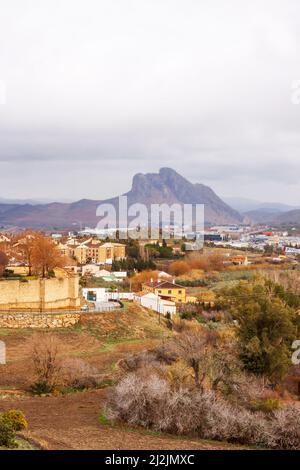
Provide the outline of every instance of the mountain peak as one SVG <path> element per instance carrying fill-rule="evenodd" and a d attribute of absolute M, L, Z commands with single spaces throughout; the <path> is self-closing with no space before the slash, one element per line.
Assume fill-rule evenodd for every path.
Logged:
<path fill-rule="evenodd" d="M 162 167 L 161 169 L 160 167 L 159 174 L 162 176 L 174 176 L 183 177 L 173 169 L 168 167 Z"/>
<path fill-rule="evenodd" d="M 166 203 L 170 205 L 175 204 L 203 204 L 205 209 L 205 223 L 210 224 L 242 223 L 242 216 L 221 200 L 211 188 L 201 184 L 193 184 L 171 168 L 163 167 L 156 173 L 138 173 L 133 177 L 132 188 L 125 194 L 128 198 L 128 206 L 137 203 L 146 205 Z M 118 207 L 118 196 L 104 201 L 88 200 L 84 199 L 70 204 L 59 203 L 55 204 L 47 204 L 25 208 L 21 206 L 0 208 L 0 223 L 10 225 L 17 225 L 23 227 L 71 226 L 79 222 L 86 225 L 92 225 L 97 223 L 96 209 L 99 203 L 109 203 Z"/>
<path fill-rule="evenodd" d="M 133 179 L 132 189 L 126 195 L 130 203 L 138 202 L 147 205 L 160 203 L 175 204 L 173 203 L 186 204 L 204 204 L 205 208 L 205 218 L 207 223 L 237 223 L 242 221 L 240 214 L 225 203 L 217 196 L 211 188 L 200 183 L 194 184 L 189 181 L 171 168 L 163 167 L 156 173 L 136 174 Z"/>

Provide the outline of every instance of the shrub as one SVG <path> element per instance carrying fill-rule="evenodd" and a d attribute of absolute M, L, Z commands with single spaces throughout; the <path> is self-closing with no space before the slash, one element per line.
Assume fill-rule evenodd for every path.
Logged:
<path fill-rule="evenodd" d="M 37 381 L 32 385 L 30 389 L 33 394 L 38 395 L 48 394 L 54 391 L 54 386 L 50 385 L 49 384 L 47 381 Z"/>
<path fill-rule="evenodd" d="M 61 376 L 61 361 L 58 353 L 62 351 L 62 342 L 58 340 L 58 338 L 52 334 L 45 333 L 43 334 L 38 334 L 34 337 L 32 347 L 31 355 L 36 381 L 32 388 L 38 394 L 45 393 L 49 393 L 60 384 Z"/>
<path fill-rule="evenodd" d="M 74 389 L 77 390 L 83 390 L 88 389 L 95 388 L 98 386 L 98 382 L 95 377 L 89 376 L 85 376 L 87 377 L 79 377 L 74 379 L 69 386 Z"/>
<path fill-rule="evenodd" d="M 122 420 L 132 425 L 140 425 L 147 428 L 157 427 L 157 423 L 164 412 L 163 407 L 166 400 L 166 396 L 170 390 L 168 383 L 156 375 L 152 374 L 142 380 L 141 375 L 135 374 L 128 374 L 115 388 L 108 401 L 107 418 L 114 420 Z"/>
<path fill-rule="evenodd" d="M 110 424 L 110 421 L 104 412 L 99 416 L 99 423 L 104 426 L 106 426 Z"/>
<path fill-rule="evenodd" d="M 108 399 L 108 407 L 107 412 L 109 418 L 122 420 L 132 425 L 138 425 L 152 429 L 177 434 L 196 434 L 199 438 L 222 440 L 247 444 L 265 445 L 269 439 L 267 423 L 262 416 L 240 408 L 232 406 L 212 391 L 203 391 L 192 388 L 184 387 L 172 389 L 168 382 L 156 375 L 129 374 L 118 384 Z"/>
<path fill-rule="evenodd" d="M 281 405 L 280 400 L 275 398 L 267 398 L 265 399 L 261 399 L 251 400 L 249 404 L 249 408 L 253 411 L 260 411 L 266 413 L 271 413 L 275 411 L 276 410 L 280 409 Z"/>
<path fill-rule="evenodd" d="M 234 442 L 242 444 L 259 445 L 267 445 L 269 436 L 267 423 L 263 416 L 259 414 L 254 414 L 242 408 L 230 406 L 227 402 L 215 399 L 208 413 L 208 421 L 203 437 L 208 439 L 225 440 L 229 442 Z"/>
<path fill-rule="evenodd" d="M 83 390 L 89 388 L 94 388 L 98 385 L 96 377 L 97 373 L 96 369 L 87 363 L 83 360 L 78 358 L 70 358 L 62 361 L 61 372 L 61 381 L 64 386 L 70 387 L 77 390 Z"/>
<path fill-rule="evenodd" d="M 20 431 L 25 429 L 28 427 L 28 423 L 24 415 L 21 411 L 17 410 L 10 410 L 4 413 L 3 413 L 1 417 L 3 421 L 4 421 L 10 425 L 14 431 Z"/>
<path fill-rule="evenodd" d="M 32 353 L 32 360 L 34 369 L 35 381 L 31 387 L 32 393 L 39 395 L 63 391 L 67 387 L 74 389 L 81 390 L 97 386 L 97 381 L 95 377 L 98 371 L 80 358 L 71 358 L 61 359 L 64 352 L 64 346 L 61 340 L 52 334 L 45 333 L 36 335 L 33 342 Z"/>
<path fill-rule="evenodd" d="M 186 261 L 181 260 L 173 262 L 170 266 L 170 273 L 173 275 L 178 276 L 182 275 L 186 273 L 190 270 L 190 266 L 189 265 Z"/>
<path fill-rule="evenodd" d="M 15 439 L 15 432 L 11 424 L 9 424 L 1 415 L 0 420 L 0 446 L 3 446 L 9 448 L 13 448 L 17 447 L 17 445 Z"/>
<path fill-rule="evenodd" d="M 136 370 L 141 367 L 150 366 L 148 365 L 153 365 L 160 360 L 157 356 L 160 353 L 155 354 L 155 352 L 147 351 L 142 351 L 142 352 L 128 356 L 123 359 L 119 362 L 119 366 L 125 371 L 128 372 L 132 372 Z"/>
<path fill-rule="evenodd" d="M 281 410 L 276 411 L 272 420 L 272 433 L 269 442 L 269 447 L 290 450 L 300 450 L 300 408 L 295 406 L 289 406 Z"/>

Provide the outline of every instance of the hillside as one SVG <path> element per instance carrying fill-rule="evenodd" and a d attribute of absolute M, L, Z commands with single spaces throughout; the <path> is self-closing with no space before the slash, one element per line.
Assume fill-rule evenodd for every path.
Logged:
<path fill-rule="evenodd" d="M 283 213 L 279 215 L 274 219 L 274 223 L 279 224 L 298 225 L 300 225 L 300 209 L 296 209 L 288 212 Z"/>
<path fill-rule="evenodd" d="M 285 211 L 287 212 L 280 211 L 273 209 L 266 209 L 260 208 L 262 209 L 250 211 L 243 214 L 246 218 L 246 219 L 256 223 L 275 225 L 291 225 L 300 226 L 300 209 L 296 209 L 291 211 Z"/>
<path fill-rule="evenodd" d="M 276 218 L 280 215 L 284 213 L 280 211 L 275 209 L 260 208 L 255 210 L 248 211 L 242 214 L 246 217 L 246 219 L 259 224 L 273 223 Z"/>
<path fill-rule="evenodd" d="M 116 425 L 101 422 L 100 417 L 105 406 L 105 400 L 111 385 L 117 381 L 120 373 L 119 361 L 136 353 L 150 349 L 158 345 L 163 338 L 167 339 L 172 334 L 163 319 L 160 324 L 157 315 L 136 305 L 128 304 L 124 310 L 97 315 L 83 315 L 80 326 L 68 329 L 57 329 L 52 332 L 59 341 L 62 348 L 61 355 L 65 358 L 84 361 L 85 367 L 92 367 L 102 382 L 100 387 L 76 393 L 72 392 L 55 396 L 34 396 L 28 392 L 28 388 L 33 379 L 31 358 L 32 342 L 42 331 L 24 330 L 0 330 L 0 338 L 5 340 L 10 360 L 3 368 L 0 378 L 0 412 L 10 409 L 21 409 L 29 421 L 29 429 L 24 432 L 25 437 L 47 450 L 127 449 L 153 449 L 164 450 L 173 449 L 192 450 L 237 449 L 241 446 L 220 442 L 206 441 L 192 437 L 176 436 L 128 426 L 124 423 Z"/>
<path fill-rule="evenodd" d="M 128 197 L 128 205 L 138 203 L 147 205 L 164 203 L 171 204 L 177 203 L 182 204 L 205 204 L 205 223 L 210 224 L 239 223 L 243 220 L 242 216 L 219 198 L 211 188 L 202 184 L 193 184 L 173 170 L 168 168 L 162 168 L 159 173 L 139 174 L 134 176 L 131 190 L 124 194 Z M 83 226 L 95 226 L 99 220 L 96 215 L 96 209 L 100 203 L 109 203 L 118 208 L 118 196 L 104 201 L 83 199 L 73 203 L 55 203 L 33 205 L 29 204 L 0 204 L 0 224 L 36 228 L 67 228 Z"/>
<path fill-rule="evenodd" d="M 279 212 L 285 212 L 293 210 L 299 208 L 294 206 L 286 204 L 279 202 L 264 202 L 241 197 L 224 197 L 223 199 L 226 203 L 239 212 L 243 214 L 251 211 L 262 210 L 267 210 Z"/>

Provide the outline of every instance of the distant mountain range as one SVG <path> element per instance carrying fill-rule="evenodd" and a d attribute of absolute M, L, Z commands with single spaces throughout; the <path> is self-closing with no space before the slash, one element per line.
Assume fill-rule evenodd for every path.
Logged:
<path fill-rule="evenodd" d="M 239 212 L 243 214 L 251 211 L 260 210 L 267 210 L 277 212 L 285 212 L 300 208 L 290 205 L 277 202 L 261 202 L 261 201 L 244 198 L 234 197 L 224 197 L 223 200 L 233 208 Z"/>
<path fill-rule="evenodd" d="M 128 206 L 137 203 L 145 204 L 148 208 L 151 204 L 205 204 L 205 224 L 236 224 L 244 222 L 251 223 L 300 225 L 300 208 L 295 207 L 280 203 L 265 203 L 243 198 L 226 198 L 222 199 L 209 187 L 202 184 L 193 184 L 170 168 L 162 168 L 159 173 L 137 174 L 133 177 L 132 187 L 125 195 L 128 199 Z M 102 203 L 110 203 L 118 210 L 119 196 L 104 200 L 95 200 L 83 199 L 76 202 L 40 202 L 32 200 L 26 201 L 0 199 L 0 226 L 11 226 L 23 228 L 48 229 L 60 228 L 79 229 L 86 226 L 95 227 L 100 218 L 96 216 L 97 207 Z"/>
<path fill-rule="evenodd" d="M 291 211 L 285 212 L 280 214 L 275 217 L 274 222 L 276 224 L 295 225 L 299 226 L 300 224 L 300 209 L 296 209 Z"/>
<path fill-rule="evenodd" d="M 205 223 L 210 224 L 226 224 L 241 223 L 243 219 L 239 212 L 233 209 L 215 194 L 211 188 L 202 184 L 193 184 L 170 168 L 162 168 L 158 173 L 138 174 L 134 176 L 131 190 L 126 193 L 128 204 L 141 203 L 149 207 L 150 204 L 172 203 L 187 204 L 205 204 Z M 39 228 L 78 228 L 86 226 L 95 226 L 99 219 L 96 215 L 96 209 L 100 203 L 109 203 L 118 208 L 118 197 L 105 200 L 94 200 L 84 199 L 71 203 L 64 203 L 56 202 L 44 204 L 36 204 L 0 203 L 0 225 Z"/>
<path fill-rule="evenodd" d="M 257 223 L 278 225 L 287 223 L 290 224 L 300 224 L 300 218 L 298 214 L 300 207 L 298 207 L 276 202 L 260 202 L 260 201 L 243 198 L 231 197 L 233 198 L 224 198 L 224 200 L 243 215 L 246 221 L 248 220 Z"/>

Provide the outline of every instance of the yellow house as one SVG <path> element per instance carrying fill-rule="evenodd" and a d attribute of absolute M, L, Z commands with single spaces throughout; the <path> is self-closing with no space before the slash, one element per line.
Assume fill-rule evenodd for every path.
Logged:
<path fill-rule="evenodd" d="M 62 256 L 69 256 L 70 254 L 69 249 L 70 251 L 70 247 L 67 244 L 59 243 L 58 242 L 57 247 L 59 251 Z"/>
<path fill-rule="evenodd" d="M 86 256 L 87 260 L 91 260 L 94 263 L 99 263 L 100 261 L 100 252 L 99 252 L 101 245 L 101 243 L 97 241 L 97 242 L 93 240 L 94 241 L 89 242 L 84 245 L 87 249 Z"/>
<path fill-rule="evenodd" d="M 69 256 L 75 257 L 80 264 L 86 264 L 89 259 L 94 263 L 105 264 L 110 263 L 114 260 L 120 260 L 126 257 L 126 246 L 118 243 L 107 243 L 101 244 L 99 241 L 93 240 L 86 243 L 75 246 L 68 246 Z"/>
<path fill-rule="evenodd" d="M 142 290 L 145 292 L 151 292 L 157 295 L 163 299 L 170 300 L 177 303 L 186 303 L 187 299 L 186 294 L 186 288 L 177 284 L 168 281 L 164 282 L 158 282 L 154 282 L 146 283 L 142 285 Z"/>
<path fill-rule="evenodd" d="M 104 243 L 100 248 L 100 262 L 105 262 L 105 260 L 120 260 L 125 258 L 126 256 L 126 249 L 125 245 L 118 243 Z"/>
<path fill-rule="evenodd" d="M 88 249 L 85 245 L 80 245 L 76 247 L 75 246 L 74 253 L 73 257 L 74 256 L 80 264 L 84 264 L 86 263 L 89 256 L 88 255 L 89 250 Z"/>
<path fill-rule="evenodd" d="M 66 245 L 67 249 L 60 248 L 60 250 L 61 254 L 66 255 L 72 258 L 76 258 L 77 261 L 81 264 L 85 264 L 87 260 L 88 256 L 88 248 L 84 245 L 76 245 L 72 246 L 70 245 Z"/>

